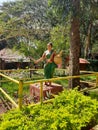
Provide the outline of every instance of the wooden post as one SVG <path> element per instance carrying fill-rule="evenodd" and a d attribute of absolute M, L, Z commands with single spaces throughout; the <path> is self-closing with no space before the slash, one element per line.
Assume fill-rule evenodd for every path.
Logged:
<path fill-rule="evenodd" d="M 0 58 L 0 70 L 2 70 L 2 58 Z M 2 80 L 2 76 L 0 76 L 0 80 Z M 2 86 L 2 83 L 0 81 L 0 86 Z"/>
<path fill-rule="evenodd" d="M 21 79 L 19 82 L 19 88 L 18 95 L 19 103 L 18 101 L 19 109 L 23 108 L 22 107 L 22 103 L 23 97 L 23 81 Z"/>
<path fill-rule="evenodd" d="M 43 101 L 43 82 L 40 82 L 40 102 L 42 105 Z"/>
<path fill-rule="evenodd" d="M 98 87 L 98 73 L 96 76 L 96 87 Z"/>
<path fill-rule="evenodd" d="M 0 58 L 0 70 L 2 70 L 2 58 Z"/>

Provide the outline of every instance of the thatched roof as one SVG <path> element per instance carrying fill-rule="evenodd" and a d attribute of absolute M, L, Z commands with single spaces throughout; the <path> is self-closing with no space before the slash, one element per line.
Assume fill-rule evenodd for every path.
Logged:
<path fill-rule="evenodd" d="M 14 49 L 5 48 L 1 50 L 0 53 L 0 58 L 3 60 L 7 62 L 20 62 L 21 61 L 26 62 L 30 62 L 30 59 L 23 54 L 18 51 L 12 50 Z"/>

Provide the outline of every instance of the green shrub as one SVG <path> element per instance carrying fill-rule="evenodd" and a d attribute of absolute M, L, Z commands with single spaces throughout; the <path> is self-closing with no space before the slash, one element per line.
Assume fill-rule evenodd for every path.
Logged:
<path fill-rule="evenodd" d="M 97 100 L 93 100 L 89 97 L 85 96 L 81 93 L 76 90 L 66 90 L 58 96 L 56 96 L 52 103 L 45 104 L 41 105 L 37 105 L 33 107 L 28 108 L 28 107 L 25 108 L 20 111 L 17 110 L 11 111 L 3 115 L 0 121 L 0 130 L 15 130 L 13 129 L 22 130 L 81 130 L 81 128 L 86 126 L 93 121 L 97 123 L 98 119 L 98 102 Z"/>
<path fill-rule="evenodd" d="M 97 91 L 95 90 L 96 91 L 91 91 L 89 92 L 90 96 L 92 99 L 96 99 L 98 102 L 98 89 Z"/>

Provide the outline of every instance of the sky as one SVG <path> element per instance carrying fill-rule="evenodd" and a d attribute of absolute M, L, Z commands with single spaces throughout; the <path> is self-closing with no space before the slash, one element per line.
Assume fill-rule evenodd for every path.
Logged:
<path fill-rule="evenodd" d="M 0 0 L 0 4 L 1 6 L 3 2 L 16 1 L 14 0 Z"/>

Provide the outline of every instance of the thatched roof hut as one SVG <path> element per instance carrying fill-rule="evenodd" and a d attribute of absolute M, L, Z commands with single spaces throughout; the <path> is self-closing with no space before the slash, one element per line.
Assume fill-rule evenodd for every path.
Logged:
<path fill-rule="evenodd" d="M 30 62 L 30 59 L 23 54 L 18 51 L 13 50 L 8 48 L 5 48 L 1 50 L 0 53 L 0 58 L 3 60 L 7 62 L 21 62 L 19 61 L 26 62 Z"/>
<path fill-rule="evenodd" d="M 1 50 L 0 53 L 0 61 L 1 61 L 0 65 L 0 69 L 6 69 L 7 68 L 8 69 L 12 67 L 10 66 L 15 66 L 11 68 L 14 69 L 12 68 L 16 68 L 18 67 L 19 69 L 20 64 L 24 64 L 25 65 L 26 64 L 27 66 L 29 62 L 30 64 L 30 59 L 23 54 L 18 51 L 12 50 L 14 49 L 5 48 Z"/>

